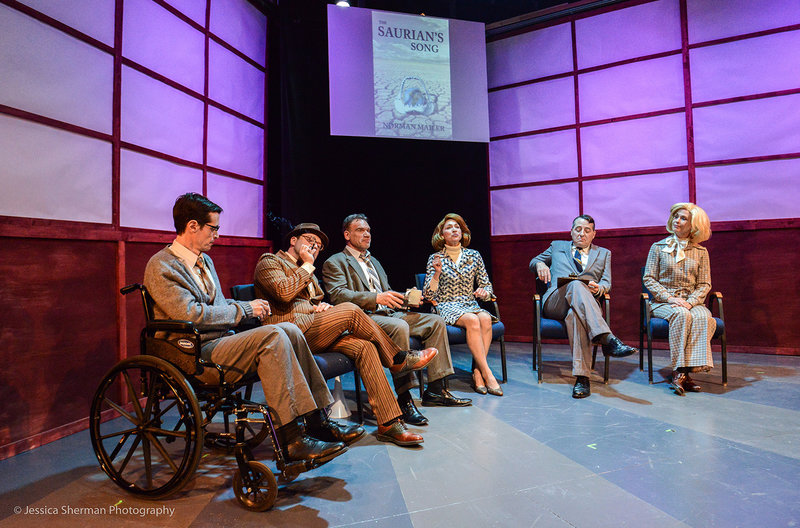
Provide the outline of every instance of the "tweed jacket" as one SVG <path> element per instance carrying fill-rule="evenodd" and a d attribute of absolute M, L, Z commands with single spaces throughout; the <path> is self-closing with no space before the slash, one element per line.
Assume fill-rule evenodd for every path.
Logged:
<path fill-rule="evenodd" d="M 200 287 L 192 276 L 193 272 L 167 247 L 155 254 L 149 261 L 145 269 L 144 283 L 155 303 L 153 316 L 157 319 L 167 319 L 193 322 L 200 333 L 203 342 L 218 338 L 226 334 L 243 320 L 253 316 L 252 308 L 249 302 L 226 299 L 222 293 L 222 289 L 212 261 L 208 255 L 202 254 L 206 268 L 213 281 L 216 292 L 212 302 L 209 297 Z"/>
<path fill-rule="evenodd" d="M 377 292 L 370 292 L 370 285 L 357 258 L 352 255 L 348 251 L 344 250 L 332 256 L 323 264 L 323 281 L 327 292 L 333 304 L 340 304 L 346 302 L 354 303 L 367 313 L 374 313 L 377 309 Z M 379 277 L 381 289 L 385 291 L 391 290 L 385 270 L 375 257 L 371 255 L 370 259 Z"/>
<path fill-rule="evenodd" d="M 315 306 L 323 300 L 324 293 L 316 278 L 294 262 L 292 258 L 285 251 L 281 250 L 275 254 L 267 253 L 261 256 L 254 273 L 254 284 L 257 297 L 267 299 L 270 303 L 272 313 L 263 322 L 271 324 L 282 322 L 291 322 L 295 324 L 304 332 L 313 324 Z M 311 284 L 314 291 L 313 296 L 307 287 Z"/>
<path fill-rule="evenodd" d="M 703 247 L 690 241 L 685 249 L 685 258 L 679 263 L 675 263 L 675 254 L 662 252 L 672 235 L 653 244 L 648 254 L 643 279 L 645 285 L 653 295 L 652 310 L 666 304 L 669 297 L 678 297 L 684 299 L 693 306 L 703 304 L 711 288 L 710 265 L 708 251 Z"/>
<path fill-rule="evenodd" d="M 549 297 L 557 290 L 558 278 L 574 275 L 594 281 L 599 285 L 598 297 L 610 291 L 611 287 L 611 252 L 607 249 L 592 244 L 589 249 L 587 264 L 582 272 L 578 271 L 571 249 L 572 241 L 557 240 L 552 242 L 550 246 L 542 253 L 530 260 L 529 268 L 532 273 L 536 274 L 536 264 L 541 262 L 550 267 L 551 280 L 541 302 L 546 302 Z"/>

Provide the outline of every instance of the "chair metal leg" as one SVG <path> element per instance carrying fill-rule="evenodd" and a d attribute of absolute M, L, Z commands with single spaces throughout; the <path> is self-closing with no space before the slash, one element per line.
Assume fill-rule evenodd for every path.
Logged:
<path fill-rule="evenodd" d="M 722 367 L 722 378 L 723 386 L 727 386 L 728 379 L 727 372 L 727 358 L 726 341 L 726 337 L 724 332 L 720 339 L 721 343 Z"/>
<path fill-rule="evenodd" d="M 415 372 L 418 378 L 419 384 L 419 395 L 420 399 L 423 397 L 424 387 L 423 370 L 425 369 L 421 369 Z"/>
<path fill-rule="evenodd" d="M 358 368 L 355 368 L 353 372 L 354 374 L 354 380 L 356 396 L 357 409 L 359 421 L 360 425 L 364 423 L 364 416 L 362 399 L 361 394 L 361 379 L 360 374 Z"/>
<path fill-rule="evenodd" d="M 538 383 L 542 383 L 542 349 L 541 340 L 539 340 L 537 344 L 537 362 L 538 370 L 537 368 Z"/>
<path fill-rule="evenodd" d="M 507 382 L 507 373 L 506 356 L 505 345 L 503 335 L 499 338 L 501 353 L 502 380 L 502 384 Z"/>
<path fill-rule="evenodd" d="M 609 372 L 610 358 L 609 356 L 605 356 L 604 367 L 604 384 L 608 384 L 609 376 Z"/>
<path fill-rule="evenodd" d="M 644 343 L 644 333 L 642 328 L 640 328 L 639 341 L 639 370 L 643 372 L 644 364 L 644 351 L 643 347 Z"/>
<path fill-rule="evenodd" d="M 653 369 L 652 346 L 652 337 L 650 332 L 648 331 L 647 341 L 648 359 L 648 374 L 649 384 L 653 384 Z"/>
<path fill-rule="evenodd" d="M 594 369 L 596 365 L 596 359 L 597 349 L 597 345 L 593 346 L 593 351 L 592 360 L 591 369 Z"/>

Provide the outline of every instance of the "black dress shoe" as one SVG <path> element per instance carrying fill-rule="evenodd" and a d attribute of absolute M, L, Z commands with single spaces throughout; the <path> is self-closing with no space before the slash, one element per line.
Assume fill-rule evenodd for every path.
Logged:
<path fill-rule="evenodd" d="M 589 397 L 591 393 L 590 388 L 590 381 L 588 377 L 584 376 L 577 376 L 575 384 L 573 388 L 572 397 L 577 399 Z"/>
<path fill-rule="evenodd" d="M 333 443 L 321 441 L 306 435 L 299 435 L 287 444 L 283 446 L 285 458 L 289 461 L 301 461 L 308 460 L 320 464 L 324 463 L 344 453 L 347 449 L 344 443 L 338 442 Z"/>
<path fill-rule="evenodd" d="M 365 429 L 360 425 L 344 425 L 333 420 L 325 419 L 320 425 L 307 427 L 307 435 L 319 440 L 326 442 L 341 442 L 348 446 L 363 437 L 366 433 Z"/>
<path fill-rule="evenodd" d="M 626 345 L 620 341 L 617 337 L 612 335 L 605 344 L 602 345 L 602 350 L 605 355 L 609 355 L 613 357 L 626 357 L 638 352 L 635 348 Z"/>
<path fill-rule="evenodd" d="M 428 419 L 419 412 L 412 399 L 409 398 L 407 401 L 399 402 L 400 408 L 403 414 L 402 421 L 408 424 L 418 426 L 423 426 L 428 424 Z"/>
<path fill-rule="evenodd" d="M 446 389 L 442 389 L 441 393 L 436 393 L 426 389 L 423 394 L 422 401 L 422 406 L 453 406 L 457 407 L 462 406 L 467 406 L 471 405 L 472 400 L 467 398 L 460 398 L 456 397 Z"/>

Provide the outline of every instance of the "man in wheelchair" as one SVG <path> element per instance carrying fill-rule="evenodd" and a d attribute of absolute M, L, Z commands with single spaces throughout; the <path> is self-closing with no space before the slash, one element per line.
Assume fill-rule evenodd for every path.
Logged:
<path fill-rule="evenodd" d="M 294 324 L 286 323 L 262 326 L 239 333 L 231 331 L 241 322 L 252 317 L 262 320 L 271 312 L 266 300 L 238 301 L 225 298 L 211 259 L 206 255 L 219 235 L 221 208 L 200 194 L 188 193 L 177 198 L 172 212 L 177 235 L 174 242 L 151 257 L 146 267 L 144 282 L 154 302 L 154 316 L 159 319 L 168 319 L 192 322 L 200 333 L 202 358 L 222 366 L 226 381 L 233 382 L 255 371 L 261 381 L 266 401 L 275 413 L 276 433 L 286 461 L 310 460 L 319 465 L 343 453 L 347 445 L 366 434 L 362 426 L 344 426 L 328 419 L 324 409 L 334 401 L 301 331 Z M 214 383 L 219 381 L 219 373 L 213 369 L 206 369 L 196 378 L 203 382 Z"/>

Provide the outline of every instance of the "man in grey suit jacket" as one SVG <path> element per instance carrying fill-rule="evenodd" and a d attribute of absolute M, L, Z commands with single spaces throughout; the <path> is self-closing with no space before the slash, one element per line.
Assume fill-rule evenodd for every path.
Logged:
<path fill-rule="evenodd" d="M 177 234 L 174 242 L 151 257 L 145 269 L 144 283 L 154 301 L 154 318 L 191 321 L 200 333 L 202 357 L 222 366 L 226 381 L 234 382 L 250 372 L 256 372 L 261 380 L 265 398 L 276 414 L 274 421 L 282 448 L 288 460 L 311 460 L 322 463 L 346 451 L 345 444 L 365 434 L 362 427 L 346 427 L 327 419 L 323 409 L 334 401 L 299 328 L 290 323 L 263 326 L 236 334 L 230 330 L 244 320 L 253 317 L 261 320 L 270 313 L 269 303 L 261 299 L 248 302 L 225 299 L 212 260 L 204 253 L 210 250 L 218 235 L 221 208 L 203 196 L 195 193 L 188 193 L 178 197 L 172 210 Z M 197 377 L 207 383 L 218 382 L 218 373 L 213 369 L 207 368 Z M 305 421 L 307 434 L 303 432 L 298 419 Z"/>
<path fill-rule="evenodd" d="M 352 302 L 368 313 L 401 349 L 408 348 L 410 335 L 421 339 L 424 347 L 436 347 L 440 353 L 427 365 L 429 382 L 422 399 L 423 405 L 455 406 L 471 405 L 471 400 L 454 396 L 446 387 L 446 377 L 454 373 L 445 324 L 439 315 L 404 311 L 405 296 L 391 289 L 386 273 L 380 263 L 368 251 L 371 244 L 371 230 L 366 215 L 353 213 L 344 219 L 343 234 L 347 244 L 343 251 L 330 257 L 323 265 L 323 277 L 326 290 L 333 304 Z M 415 407 L 409 390 L 417 384 L 411 375 L 395 376 L 395 387 L 405 422 L 420 425 L 426 424 L 427 420 Z"/>
<path fill-rule="evenodd" d="M 530 271 L 537 274 L 538 278 L 549 285 L 543 299 L 543 313 L 546 317 L 565 321 L 573 356 L 573 367 L 572 372 L 576 379 L 572 395 L 575 399 L 590 396 L 591 351 L 592 343 L 600 343 L 605 354 L 623 358 L 638 351 L 625 345 L 613 335 L 604 318 L 596 297 L 604 294 L 611 289 L 611 251 L 591 244 L 596 234 L 594 219 L 588 215 L 581 215 L 574 219 L 571 231 L 572 241 L 553 241 L 547 250 L 532 259 L 529 266 Z M 559 287 L 558 279 L 572 277 L 583 280 L 572 280 Z"/>

